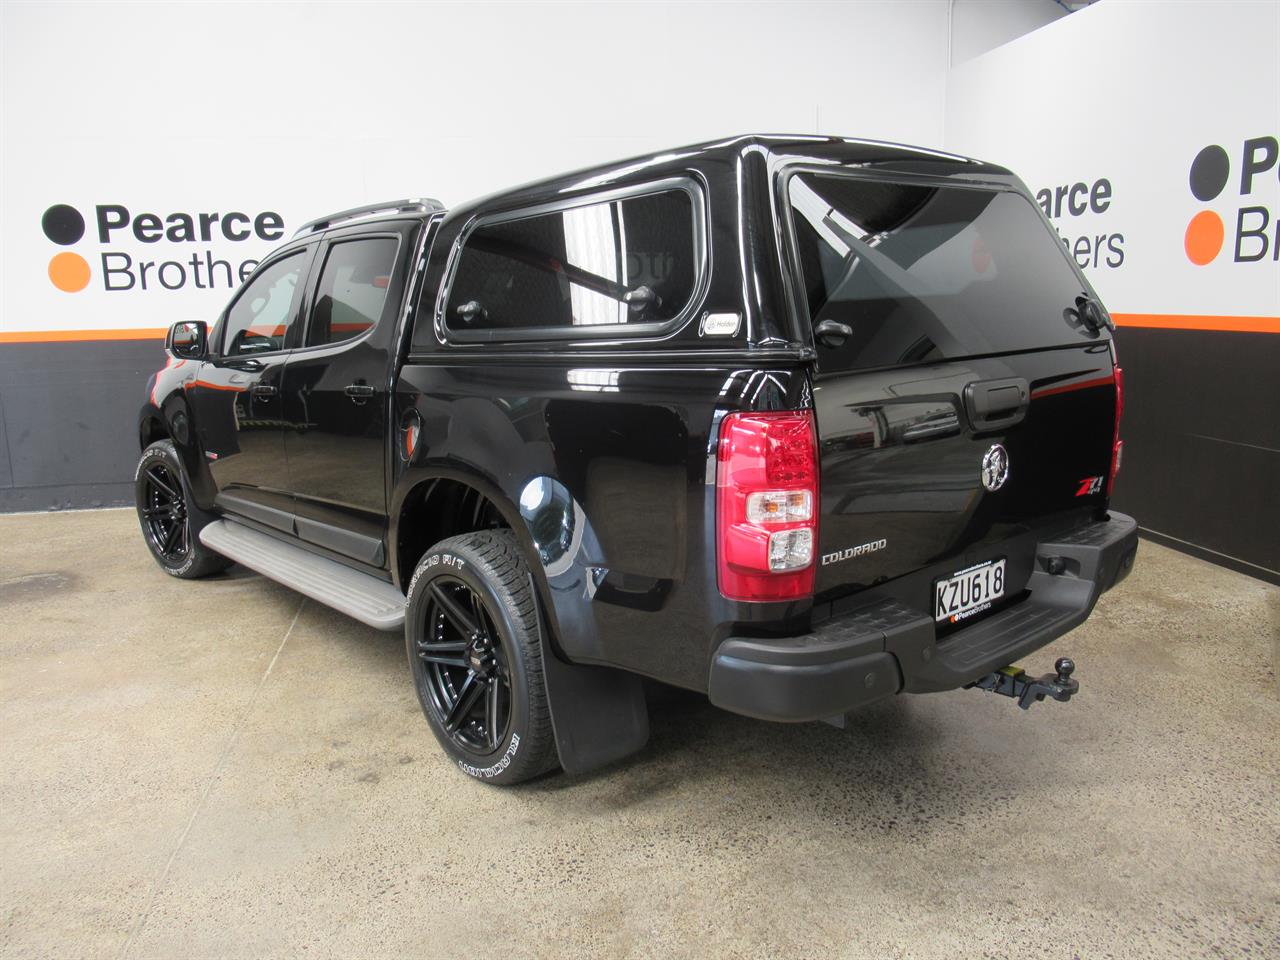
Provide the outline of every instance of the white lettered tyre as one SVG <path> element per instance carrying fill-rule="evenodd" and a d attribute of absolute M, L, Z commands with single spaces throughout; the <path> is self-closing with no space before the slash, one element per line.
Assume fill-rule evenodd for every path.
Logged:
<path fill-rule="evenodd" d="M 416 691 L 431 729 L 451 759 L 470 777 L 493 784 L 508 785 L 530 779 L 557 766 L 557 757 L 543 677 L 541 630 L 532 581 L 513 534 L 508 530 L 491 530 L 454 536 L 437 544 L 420 559 L 409 586 L 406 615 L 406 645 Z"/>

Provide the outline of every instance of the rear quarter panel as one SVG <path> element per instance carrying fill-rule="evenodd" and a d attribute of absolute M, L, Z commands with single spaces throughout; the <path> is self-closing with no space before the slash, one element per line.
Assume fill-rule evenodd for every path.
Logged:
<path fill-rule="evenodd" d="M 572 661 L 617 666 L 683 686 L 704 690 L 711 651 L 732 623 L 783 620 L 808 610 L 808 604 L 735 604 L 724 600 L 717 589 L 714 548 L 714 470 L 708 458 L 719 415 L 734 408 L 799 406 L 805 375 L 791 370 L 755 371 L 724 365 L 587 366 L 586 360 L 575 363 L 416 363 L 403 367 L 396 392 L 397 417 L 416 409 L 423 426 L 413 457 L 397 481 L 392 517 L 413 491 L 436 475 L 474 477 L 500 495 L 503 507 L 524 546 L 561 650 Z"/>

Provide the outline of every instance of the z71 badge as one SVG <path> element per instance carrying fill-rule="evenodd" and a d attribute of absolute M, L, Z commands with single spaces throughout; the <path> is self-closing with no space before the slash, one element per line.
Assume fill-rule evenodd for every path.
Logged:
<path fill-rule="evenodd" d="M 1075 497 L 1081 497 L 1096 494 L 1102 492 L 1104 476 L 1095 476 L 1082 479 L 1079 484 Z"/>

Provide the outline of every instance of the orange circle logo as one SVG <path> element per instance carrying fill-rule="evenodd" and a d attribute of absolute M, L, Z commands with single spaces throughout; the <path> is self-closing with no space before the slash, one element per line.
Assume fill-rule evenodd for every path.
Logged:
<path fill-rule="evenodd" d="M 89 283 L 91 275 L 89 266 L 84 258 L 74 252 L 64 252 L 54 256 L 49 263 L 48 274 L 51 281 L 59 290 L 70 293 L 82 291 Z"/>
<path fill-rule="evenodd" d="M 1205 265 L 1211 262 L 1219 253 L 1223 245 L 1225 233 L 1223 222 L 1215 211 L 1205 210 L 1195 215 L 1189 223 L 1185 233 L 1184 244 L 1186 255 L 1195 265 Z"/>

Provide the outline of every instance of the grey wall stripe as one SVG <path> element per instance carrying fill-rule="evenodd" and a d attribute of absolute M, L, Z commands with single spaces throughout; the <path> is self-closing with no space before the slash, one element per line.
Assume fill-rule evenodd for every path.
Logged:
<path fill-rule="evenodd" d="M 1280 569 L 1280 497 L 1280 421 L 1275 412 L 1280 403 L 1280 335 L 1125 329 L 1117 334 L 1120 361 L 1126 372 L 1125 458 L 1115 497 L 1116 508 L 1135 516 L 1146 530 L 1159 530 L 1166 542 L 1214 560 L 1217 554 L 1271 571 Z M 149 375 L 165 363 L 160 341 L 103 341 L 0 345 L 0 512 L 132 505 L 132 478 L 139 451 L 135 425 Z"/>
<path fill-rule="evenodd" d="M 164 365 L 164 353 L 160 341 L 97 341 L 81 342 L 0 344 L 0 491 L 0 511 L 57 509 L 130 504 L 133 499 L 131 480 L 138 456 L 136 418 L 145 398 L 147 376 Z"/>

